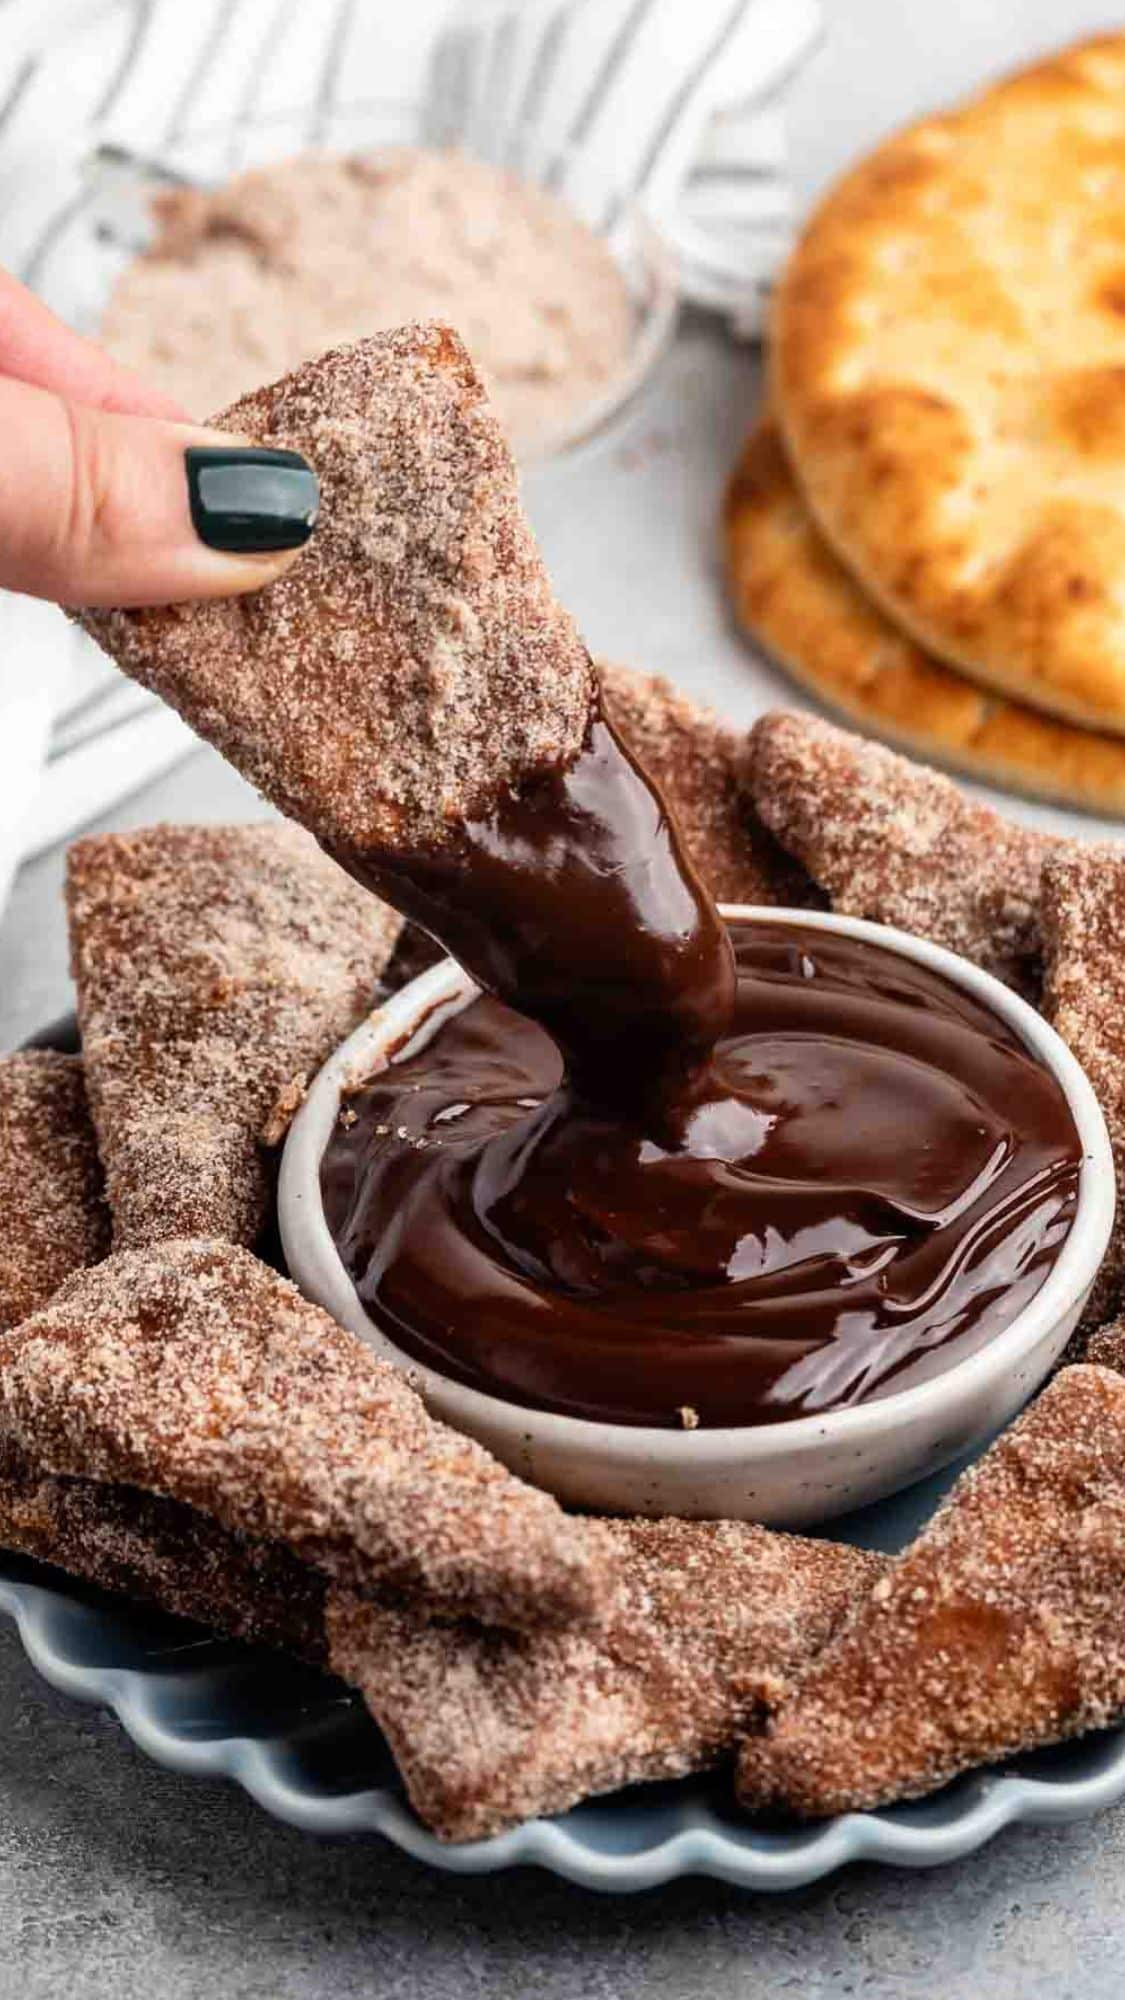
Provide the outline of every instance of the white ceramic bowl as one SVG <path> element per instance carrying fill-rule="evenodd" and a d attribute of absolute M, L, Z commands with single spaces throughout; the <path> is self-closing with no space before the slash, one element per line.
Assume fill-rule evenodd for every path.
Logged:
<path fill-rule="evenodd" d="M 352 1035 L 322 1069 L 291 1129 L 282 1163 L 278 1202 L 282 1239 L 292 1275 L 302 1290 L 386 1358 L 414 1372 L 434 1413 L 476 1438 L 522 1476 L 573 1504 L 607 1511 L 748 1519 L 795 1526 L 823 1520 L 884 1496 L 947 1463 L 1007 1423 L 1046 1376 L 1073 1331 L 1107 1245 L 1114 1215 L 1114 1168 L 1105 1122 L 1084 1071 L 1040 1015 L 998 981 L 948 951 L 887 927 L 829 914 L 727 906 L 726 918 L 780 921 L 863 939 L 928 967 L 976 997 L 1009 1024 L 1059 1081 L 1075 1120 L 1083 1151 L 1077 1210 L 1071 1231 L 1042 1288 L 1014 1321 L 984 1348 L 927 1382 L 851 1408 L 773 1425 L 686 1431 L 616 1425 L 526 1409 L 459 1384 L 414 1362 L 396 1348 L 364 1308 L 328 1230 L 320 1194 L 320 1165 L 346 1088 L 373 1075 L 428 1016 L 428 1033 L 475 997 L 476 989 L 456 965 L 445 960 L 395 995 Z"/>

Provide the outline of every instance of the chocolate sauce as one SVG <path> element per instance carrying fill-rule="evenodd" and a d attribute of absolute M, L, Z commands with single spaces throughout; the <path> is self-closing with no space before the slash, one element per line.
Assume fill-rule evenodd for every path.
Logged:
<path fill-rule="evenodd" d="M 580 756 L 570 768 L 543 776 L 499 802 L 491 816 L 453 831 L 447 847 L 403 861 L 397 857 L 336 853 L 350 872 L 438 938 L 483 989 L 541 1024 L 563 1052 L 571 1088 L 586 1101 L 636 1119 L 668 1137 L 701 1087 L 711 1050 L 731 1020 L 736 984 L 729 940 L 656 789 L 636 763 L 606 718 L 594 715 Z"/>
<path fill-rule="evenodd" d="M 512 935 L 481 944 L 496 990 L 519 992 L 524 1014 L 480 998 L 357 1094 L 323 1157 L 322 1182 L 329 1224 L 364 1301 L 404 1351 L 451 1377 L 523 1405 L 630 1424 L 677 1424 L 686 1410 L 707 1426 L 772 1422 L 842 1407 L 922 1380 L 991 1340 L 1041 1287 L 1074 1220 L 1081 1150 L 1068 1105 L 1054 1080 L 996 1014 L 939 976 L 879 947 L 774 919 L 736 927 L 737 989 L 727 1006 L 720 953 L 687 901 L 676 926 L 661 925 L 658 894 L 652 936 L 682 940 L 669 977 L 648 939 L 603 929 L 594 896 L 578 918 L 565 915 L 574 857 L 563 841 L 553 882 L 582 1000 L 557 1031 L 568 1057 L 526 1015 L 527 944 L 539 876 L 522 881 Z M 637 1086 L 596 1099 L 583 1085 L 629 1052 L 629 1033 L 666 1060 L 670 1047 L 650 997 L 632 1025 L 627 1008 L 650 971 L 683 1025 L 681 1083 L 713 1024 L 719 1028 L 712 1060 L 681 1095 L 676 1132 L 662 1140 L 648 1115 L 621 1115 Z M 656 811 L 645 823 L 657 885 L 675 840 Z M 618 904 L 647 908 L 644 869 L 634 859 Z M 534 994 L 553 1029 L 561 988 L 535 972 Z M 690 973 L 703 963 L 712 975 L 693 1013 Z M 484 899 L 464 917 L 463 935 L 479 941 Z"/>

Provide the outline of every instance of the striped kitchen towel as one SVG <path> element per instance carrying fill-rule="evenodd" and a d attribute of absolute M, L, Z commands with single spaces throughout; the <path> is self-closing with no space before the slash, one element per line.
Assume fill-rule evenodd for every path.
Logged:
<path fill-rule="evenodd" d="M 340 148 L 407 140 L 460 144 L 554 186 L 600 231 L 639 203 L 679 254 L 685 293 L 754 327 L 767 281 L 786 250 L 792 220 L 783 113 L 785 89 L 820 34 L 820 0 L 417 0 L 403 8 L 379 0 L 193 0 L 0 0 L 0 262 L 21 273 L 78 321 L 93 325 L 105 286 L 97 258 L 75 259 L 75 234 L 91 198 L 89 162 L 100 148 L 162 174 L 210 181 L 312 144 Z"/>

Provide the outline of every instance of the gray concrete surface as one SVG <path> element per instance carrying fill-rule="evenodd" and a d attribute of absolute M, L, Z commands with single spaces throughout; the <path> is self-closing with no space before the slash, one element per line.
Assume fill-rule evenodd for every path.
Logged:
<path fill-rule="evenodd" d="M 106 1716 L 71 1704 L 38 1681 L 10 1629 L 0 1625 L 0 2000 L 188 2000 L 345 2000 L 354 1994 L 456 2000 L 497 1994 L 558 2000 L 730 2000 L 750 1995 L 956 2000 L 1108 2000 L 1125 1990 L 1125 1808 L 1070 1828 L 1010 1832 L 971 1860 L 928 1875 L 859 1867 L 800 1894 L 768 1899 L 698 1881 L 628 1899 L 601 1899 L 534 1873 L 463 1882 L 413 1864 L 378 1842 L 320 1843 L 271 1823 L 238 1791 L 174 1776 L 148 1763 Z M 783 692 L 783 683 L 732 633 L 722 608 L 713 522 L 722 480 L 757 391 L 751 358 L 690 327 L 643 407 L 613 446 L 537 480 L 530 502 L 560 588 L 601 653 L 663 670 L 744 720 Z M 808 192 L 877 131 L 1006 60 L 1111 17 L 1113 11 L 1041 0 L 830 0 L 832 36 L 801 87 L 793 123 Z M 57 853 L 23 872 L 0 928 L 0 1046 L 7 1046 L 69 1004 Z M 250 817 L 260 810 L 249 791 L 210 753 L 202 751 L 161 784 L 118 809 L 112 823 Z"/>

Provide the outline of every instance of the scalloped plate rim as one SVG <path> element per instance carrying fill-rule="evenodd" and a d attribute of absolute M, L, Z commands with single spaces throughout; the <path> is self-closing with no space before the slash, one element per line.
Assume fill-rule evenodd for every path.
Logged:
<path fill-rule="evenodd" d="M 681 1823 L 646 1847 L 633 1843 L 617 1855 L 584 1840 L 580 1813 L 533 1822 L 488 1840 L 452 1847 L 430 1835 L 402 1799 L 387 1787 L 328 1793 L 298 1784 L 280 1766 L 288 1736 L 255 1739 L 238 1730 L 201 1740 L 178 1732 L 159 1712 L 160 1670 L 93 1664 L 70 1657 L 50 1636 L 50 1610 L 81 1605 L 85 1629 L 121 1630 L 131 1607 L 90 1603 L 46 1570 L 32 1580 L 6 1573 L 0 1556 L 0 1611 L 13 1620 L 29 1663 L 56 1691 L 110 1709 L 134 1744 L 151 1760 L 185 1775 L 229 1778 L 272 1816 L 305 1832 L 326 1836 L 378 1833 L 412 1858 L 453 1873 L 478 1874 L 533 1864 L 587 1889 L 636 1892 L 694 1874 L 762 1892 L 807 1886 L 852 1861 L 873 1860 L 910 1867 L 938 1866 L 973 1853 L 1009 1824 L 1058 1824 L 1089 1815 L 1125 1797 L 1125 1728 L 1105 1733 L 1109 1756 L 1094 1774 L 1045 1778 L 1007 1770 L 974 1774 L 965 1782 L 965 1806 L 939 1825 L 915 1825 L 889 1812 L 851 1813 L 780 1837 L 747 1824 L 735 1834 L 713 1813 L 701 1780 L 663 1789 L 659 1805 L 646 1803 L 641 1790 L 597 1805 L 643 1831 L 643 1818 L 667 1822 L 669 1789 L 678 1796 Z M 222 1724 L 221 1696 L 216 1689 L 212 1719 Z M 202 1687 L 208 1674 L 197 1667 L 194 1679 Z"/>

